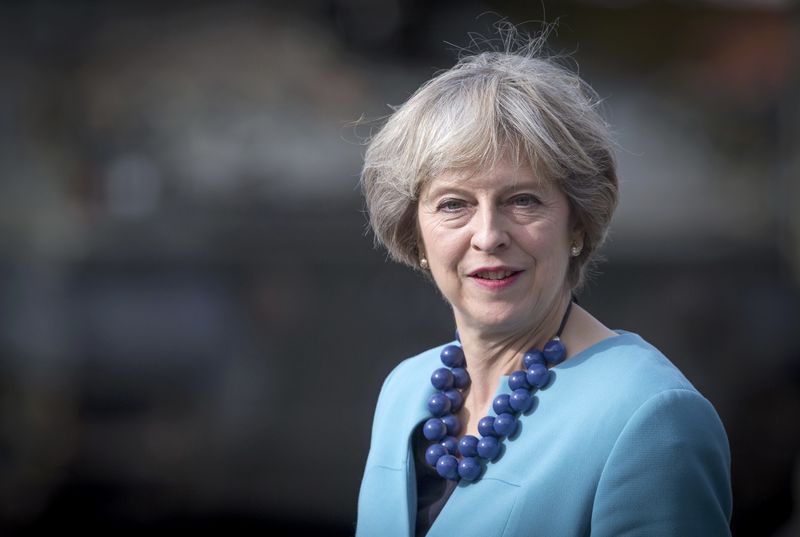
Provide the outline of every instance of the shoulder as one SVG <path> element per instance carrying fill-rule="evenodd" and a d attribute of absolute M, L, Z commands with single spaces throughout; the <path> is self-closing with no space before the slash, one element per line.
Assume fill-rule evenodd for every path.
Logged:
<path fill-rule="evenodd" d="M 633 527 L 651 524 L 669 534 L 725 534 L 731 511 L 730 484 L 730 455 L 727 438 L 722 422 L 713 406 L 664 354 L 635 334 L 623 333 L 584 357 L 583 385 L 589 377 L 602 388 L 593 394 L 598 403 L 593 408 L 595 417 L 602 422 L 608 451 L 598 484 L 592 527 L 609 529 L 608 534 L 615 534 L 624 518 Z M 623 516 L 614 505 L 624 499 L 632 504 Z M 641 516 L 641 512 L 650 512 L 649 518 Z"/>
<path fill-rule="evenodd" d="M 387 376 L 380 391 L 375 411 L 373 423 L 373 440 L 381 435 L 412 428 L 416 422 L 423 418 L 427 412 L 427 399 L 433 390 L 430 381 L 430 376 L 434 369 L 441 366 L 440 355 L 441 350 L 446 344 L 427 350 L 400 362 Z"/>
<path fill-rule="evenodd" d="M 404 359 L 389 373 L 384 382 L 381 391 L 381 398 L 398 392 L 401 393 L 411 387 L 418 388 L 421 382 L 428 380 L 434 369 L 442 366 L 440 359 L 441 350 L 446 346 L 455 343 L 451 342 L 424 351 L 414 356 Z"/>
<path fill-rule="evenodd" d="M 615 441 L 604 466 L 598 483 L 592 523 L 593 528 L 606 529 L 599 534 L 617 535 L 625 527 L 650 527 L 655 529 L 647 535 L 728 535 L 732 506 L 730 474 L 730 451 L 723 425 L 711 403 L 694 389 L 673 388 L 655 392 L 628 417 Z M 626 501 L 630 508 L 621 512 L 617 507 L 620 501 Z"/>
<path fill-rule="evenodd" d="M 569 379 L 567 384 L 579 389 L 584 394 L 580 399 L 584 400 L 593 393 L 600 401 L 613 406 L 622 405 L 633 411 L 652 397 L 664 391 L 683 390 L 699 395 L 698 391 L 676 366 L 660 351 L 635 333 L 619 331 L 617 336 L 606 339 L 586 349 L 554 369 L 555 375 L 560 378 Z"/>
<path fill-rule="evenodd" d="M 681 444 L 701 449 L 711 448 L 723 464 L 729 459 L 727 437 L 722 423 L 714 407 L 664 354 L 636 334 L 622 331 L 619 336 L 610 338 L 595 345 L 554 369 L 555 377 L 552 387 L 552 401 L 547 401 L 547 390 L 542 396 L 541 406 L 558 407 L 552 414 L 568 422 L 576 420 L 582 416 L 592 416 L 589 424 L 580 419 L 583 428 L 574 434 L 591 432 L 593 449 L 603 453 L 643 448 L 647 445 L 667 443 L 661 447 L 677 454 Z"/>
<path fill-rule="evenodd" d="M 613 391 L 618 393 L 616 404 L 626 407 L 621 415 L 626 417 L 626 427 L 637 420 L 667 411 L 672 420 L 680 420 L 688 426 L 692 423 L 701 423 L 726 441 L 723 426 L 713 406 L 673 363 L 655 347 L 636 334 L 624 331 L 618 338 L 617 344 L 609 348 L 607 353 L 600 353 L 595 363 L 597 377 Z M 655 419 L 666 425 L 670 422 L 661 416 Z"/>
<path fill-rule="evenodd" d="M 636 334 L 623 332 L 618 346 L 603 360 L 598 360 L 596 365 L 606 370 L 606 380 L 620 395 L 620 400 L 624 400 L 626 411 L 620 414 L 625 417 L 619 435 L 619 441 L 633 443 L 655 439 L 674 445 L 674 449 L 693 447 L 702 450 L 712 446 L 721 460 L 729 459 L 727 439 L 723 425 L 711 402 L 702 394 L 664 354 Z"/>

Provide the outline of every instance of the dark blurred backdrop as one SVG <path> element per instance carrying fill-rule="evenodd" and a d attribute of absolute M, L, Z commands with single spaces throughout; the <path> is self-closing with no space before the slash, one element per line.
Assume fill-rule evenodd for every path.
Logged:
<path fill-rule="evenodd" d="M 384 377 L 399 360 L 452 337 L 452 319 L 433 287 L 373 249 L 356 183 L 367 127 L 353 127 L 354 119 L 382 117 L 439 69 L 450 67 L 473 31 L 489 37 L 497 20 L 559 22 L 549 44 L 554 52 L 571 53 L 581 73 L 604 98 L 607 115 L 619 136 L 622 201 L 601 271 L 580 297 L 609 326 L 637 331 L 662 349 L 714 403 L 726 426 L 732 445 L 735 535 L 796 536 L 800 478 L 800 215 L 800 99 L 798 18 L 790 0 L 671 1 L 604 0 L 541 1 L 297 0 L 206 2 L 4 2 L 0 8 L 0 534 L 30 534 L 63 530 L 164 533 L 183 529 L 202 533 L 350 535 L 375 400 Z"/>

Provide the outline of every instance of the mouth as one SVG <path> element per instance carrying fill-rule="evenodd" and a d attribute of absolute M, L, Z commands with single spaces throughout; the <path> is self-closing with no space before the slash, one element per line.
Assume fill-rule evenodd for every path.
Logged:
<path fill-rule="evenodd" d="M 499 281 L 508 279 L 523 271 L 507 269 L 483 269 L 470 273 L 469 276 L 475 278 L 483 280 Z"/>

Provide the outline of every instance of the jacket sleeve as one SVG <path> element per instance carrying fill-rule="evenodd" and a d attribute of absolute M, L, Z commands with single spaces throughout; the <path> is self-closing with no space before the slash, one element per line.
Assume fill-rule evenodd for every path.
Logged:
<path fill-rule="evenodd" d="M 648 400 L 635 411 L 621 432 L 604 467 L 596 492 L 591 521 L 592 537 L 609 536 L 697 536 L 710 537 L 730 535 L 729 525 L 732 506 L 730 475 L 730 456 L 728 442 L 722 423 L 712 405 L 697 392 L 686 389 L 675 389 L 661 392 Z"/>

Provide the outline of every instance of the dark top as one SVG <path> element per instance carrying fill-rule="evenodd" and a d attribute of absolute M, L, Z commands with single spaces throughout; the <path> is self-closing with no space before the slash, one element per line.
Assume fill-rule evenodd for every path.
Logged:
<path fill-rule="evenodd" d="M 424 422 L 415 427 L 412 435 L 417 491 L 417 512 L 415 533 L 416 537 L 424 537 L 439 514 L 457 485 L 457 481 L 450 480 L 442 478 L 425 460 L 425 453 L 430 444 L 422 433 Z"/>

